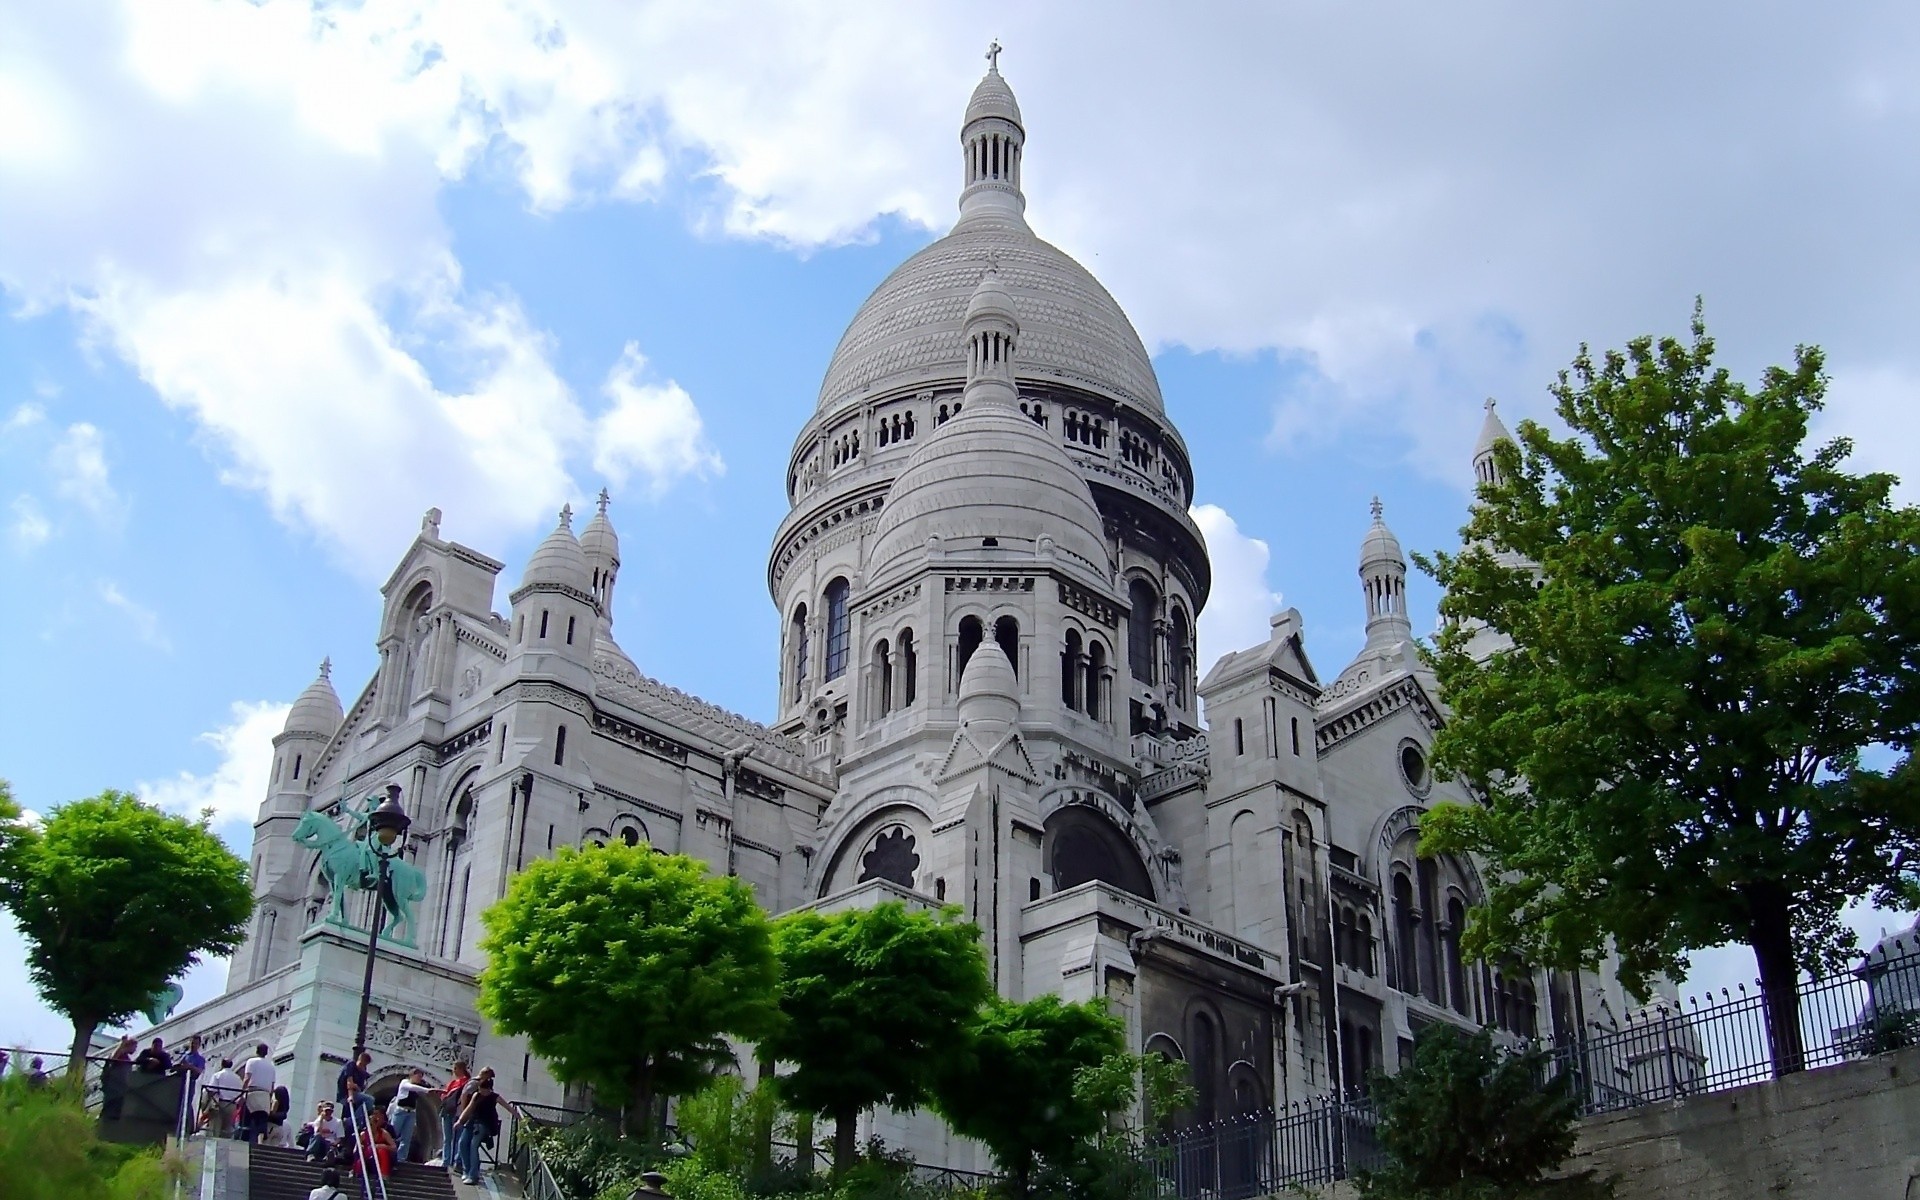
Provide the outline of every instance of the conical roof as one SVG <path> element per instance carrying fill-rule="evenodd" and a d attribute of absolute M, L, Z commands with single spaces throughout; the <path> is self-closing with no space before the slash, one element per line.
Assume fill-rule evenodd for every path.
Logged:
<path fill-rule="evenodd" d="M 1386 525 L 1383 518 L 1383 506 L 1376 495 L 1371 503 L 1372 523 L 1363 539 L 1360 554 L 1360 568 L 1363 573 L 1370 567 L 1383 564 L 1396 564 L 1404 567 L 1406 558 L 1400 541 Z"/>
<path fill-rule="evenodd" d="M 341 703 L 330 681 L 330 659 L 323 659 L 316 679 L 304 690 L 291 707 L 283 729 L 284 733 L 305 733 L 331 737 L 339 728 L 344 716 Z"/>
<path fill-rule="evenodd" d="M 619 558 L 619 540 L 609 518 L 610 493 L 603 487 L 597 499 L 597 511 L 579 536 L 580 547 L 590 560 L 597 557 L 607 561 L 617 562 Z"/>
<path fill-rule="evenodd" d="M 1474 456 L 1477 460 L 1481 455 L 1489 453 L 1499 441 L 1513 441 L 1512 436 L 1497 414 L 1495 399 L 1489 398 L 1484 402 L 1485 417 L 1474 451 Z"/>
<path fill-rule="evenodd" d="M 584 592 L 591 588 L 591 570 L 580 543 L 571 530 L 571 507 L 562 507 L 556 528 L 537 548 L 529 560 L 522 578 L 522 587 L 538 584 L 568 586 Z"/>
<path fill-rule="evenodd" d="M 1020 714 L 1019 687 L 1012 666 L 999 644 L 990 640 L 984 642 L 973 651 L 962 674 L 957 700 L 957 714 L 962 723 L 972 727 L 976 734 L 984 734 L 991 740 L 1000 737 L 1017 722 Z"/>
<path fill-rule="evenodd" d="M 1000 118 L 1018 125 L 1023 125 L 1017 101 L 1010 87 L 994 65 L 981 80 L 971 95 L 963 121 L 963 130 L 978 120 L 986 118 Z"/>

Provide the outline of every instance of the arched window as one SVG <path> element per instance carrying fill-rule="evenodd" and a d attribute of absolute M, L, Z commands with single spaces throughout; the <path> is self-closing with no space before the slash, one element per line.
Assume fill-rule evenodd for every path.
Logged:
<path fill-rule="evenodd" d="M 827 626 L 826 632 L 824 678 L 830 681 L 844 674 L 847 666 L 850 627 L 848 603 L 849 585 L 845 578 L 837 578 L 828 584 L 824 594 Z"/>
<path fill-rule="evenodd" d="M 1128 593 L 1131 610 L 1128 622 L 1128 664 L 1132 677 L 1144 683 L 1151 684 L 1157 682 L 1154 664 L 1154 624 L 1158 609 L 1158 598 L 1152 586 L 1143 580 L 1136 578 L 1129 585 Z"/>
<path fill-rule="evenodd" d="M 1107 661 L 1107 652 L 1103 644 L 1097 640 L 1091 640 L 1088 645 L 1084 695 L 1084 710 L 1089 717 L 1098 720 L 1104 719 L 1105 709 L 1102 690 Z"/>
<path fill-rule="evenodd" d="M 1374 975 L 1376 971 L 1370 918 L 1363 912 L 1356 916 L 1357 967 L 1369 976 Z"/>
<path fill-rule="evenodd" d="M 1419 991 L 1418 955 L 1416 941 L 1415 900 L 1413 883 L 1405 873 L 1397 872 L 1393 875 L 1394 927 L 1398 975 L 1396 985 L 1403 993 L 1414 994 Z"/>
<path fill-rule="evenodd" d="M 958 641 L 956 650 L 953 687 L 957 691 L 960 680 L 972 655 L 984 639 L 984 628 L 980 618 L 969 616 L 961 620 L 958 629 Z"/>
<path fill-rule="evenodd" d="M 1447 907 L 1447 928 L 1444 932 L 1447 982 L 1450 1003 L 1455 1011 L 1464 1015 L 1469 1012 L 1461 950 L 1461 938 L 1466 920 L 1465 906 L 1461 899 L 1456 896 L 1449 899 Z"/>
<path fill-rule="evenodd" d="M 1192 663 L 1191 631 L 1188 619 L 1183 609 L 1176 605 L 1172 610 L 1171 624 L 1170 671 L 1175 703 L 1184 708 L 1190 705 L 1189 680 Z"/>
<path fill-rule="evenodd" d="M 1192 1049 L 1190 1062 L 1196 1099 L 1196 1117 L 1202 1122 L 1211 1121 L 1218 1116 L 1219 1085 L 1220 1073 L 1219 1063 L 1220 1041 L 1217 1027 L 1211 1016 L 1204 1012 L 1196 1012 L 1193 1017 L 1190 1041 Z"/>
<path fill-rule="evenodd" d="M 1003 616 L 996 621 L 994 629 L 995 640 L 1005 654 L 1017 677 L 1019 670 L 1019 628 L 1017 620 L 1011 616 Z"/>
<path fill-rule="evenodd" d="M 791 653 L 792 702 L 798 703 L 804 700 L 808 685 L 810 650 L 807 606 L 803 603 L 796 608 L 791 623 L 790 641 Z"/>
<path fill-rule="evenodd" d="M 558 727 L 555 744 L 554 765 L 559 766 L 564 765 L 564 761 L 566 746 L 567 727 L 563 724 Z"/>
<path fill-rule="evenodd" d="M 901 703 L 904 708 L 913 705 L 916 695 L 918 664 L 913 632 L 909 629 L 901 632 L 899 637 L 898 652 L 902 677 L 901 688 Z"/>
<path fill-rule="evenodd" d="M 893 707 L 893 682 L 892 673 L 893 667 L 888 640 L 882 639 L 875 648 L 873 662 L 877 695 L 877 716 L 885 716 Z"/>
<path fill-rule="evenodd" d="M 1061 698 L 1063 706 L 1069 709 L 1079 709 L 1079 704 L 1082 642 L 1078 631 L 1070 630 L 1065 635 L 1061 658 Z"/>

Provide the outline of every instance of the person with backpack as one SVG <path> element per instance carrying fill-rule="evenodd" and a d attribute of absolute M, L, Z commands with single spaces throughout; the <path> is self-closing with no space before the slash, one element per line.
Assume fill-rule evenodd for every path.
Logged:
<path fill-rule="evenodd" d="M 454 1169 L 454 1128 L 462 1098 L 462 1092 L 469 1080 L 469 1065 L 463 1060 L 455 1060 L 452 1075 L 440 1092 L 442 1137 L 438 1165 L 442 1165 L 450 1171 Z"/>
<path fill-rule="evenodd" d="M 340 1176 L 337 1169 L 330 1167 L 323 1171 L 320 1185 L 314 1188 L 308 1193 L 307 1200 L 349 1200 L 346 1193 L 342 1191 L 340 1184 Z"/>
<path fill-rule="evenodd" d="M 493 1068 L 485 1068 L 465 1087 L 460 1113 L 455 1123 L 455 1149 L 454 1165 L 462 1172 L 463 1182 L 477 1186 L 480 1182 L 480 1151 L 483 1144 L 491 1143 L 498 1135 L 501 1125 L 499 1110 L 502 1106 L 517 1116 L 519 1111 L 495 1091 Z"/>

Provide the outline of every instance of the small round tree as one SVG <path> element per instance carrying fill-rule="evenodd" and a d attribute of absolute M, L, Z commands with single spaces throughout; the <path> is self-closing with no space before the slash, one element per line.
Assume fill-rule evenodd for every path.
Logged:
<path fill-rule="evenodd" d="M 212 834 L 205 814 L 197 822 L 165 813 L 126 793 L 112 790 L 55 808 L 38 830 L 23 822 L 4 787 L 0 789 L 0 902 L 12 913 L 32 951 L 28 971 L 43 999 L 73 1022 L 72 1063 L 77 1073 L 97 1027 L 120 1024 L 146 1008 L 154 994 L 202 955 L 228 955 L 240 945 L 254 905 L 245 863 Z"/>
<path fill-rule="evenodd" d="M 852 1167 L 856 1152 L 856 1121 L 861 1110 L 884 1104 L 902 1110 L 927 1101 L 937 1072 L 962 1043 L 965 1026 L 992 991 L 976 925 L 961 921 L 957 907 L 935 914 L 891 903 L 824 916 L 810 911 L 791 914 L 775 922 L 775 943 L 781 966 L 780 1001 L 782 1028 L 760 1046 L 763 1053 L 794 1068 L 777 1080 L 781 1098 L 796 1111 L 829 1115 L 835 1122 L 835 1172 Z"/>
<path fill-rule="evenodd" d="M 479 1008 L 504 1033 L 527 1036 L 531 1050 L 550 1062 L 557 1077 L 629 1099 L 624 1125 L 629 1134 L 655 1135 L 657 1098 L 692 1091 L 713 1067 L 729 1058 L 725 1036 L 757 1039 L 769 1033 L 776 1017 L 774 990 L 777 973 L 769 921 L 741 880 L 709 876 L 705 865 L 684 856 L 659 854 L 643 845 L 561 850 L 555 857 L 535 862 L 516 876 L 505 897 L 484 912 L 482 948 L 490 960 L 480 976 Z"/>

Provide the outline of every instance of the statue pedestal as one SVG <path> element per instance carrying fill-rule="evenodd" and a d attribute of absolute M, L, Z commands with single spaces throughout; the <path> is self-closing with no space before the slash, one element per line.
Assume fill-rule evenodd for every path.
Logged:
<path fill-rule="evenodd" d="M 374 1090 L 385 1093 L 415 1065 L 425 1069 L 431 1082 L 444 1082 L 456 1057 L 472 1062 L 480 1031 L 475 1009 L 477 986 L 471 972 L 456 965 L 429 960 L 416 950 L 382 941 L 377 952 L 367 1027 Z M 366 958 L 366 936 L 323 923 L 302 935 L 300 957 L 289 988 L 291 1007 L 284 1034 L 273 1048 L 282 1083 L 289 1087 L 294 1103 L 289 1125 L 305 1120 L 319 1099 L 334 1097 L 337 1074 L 353 1050 Z"/>

